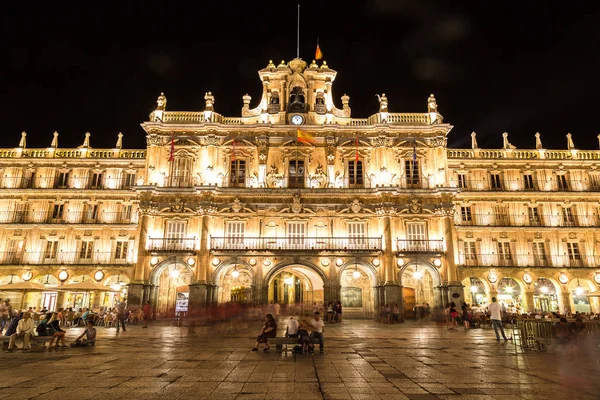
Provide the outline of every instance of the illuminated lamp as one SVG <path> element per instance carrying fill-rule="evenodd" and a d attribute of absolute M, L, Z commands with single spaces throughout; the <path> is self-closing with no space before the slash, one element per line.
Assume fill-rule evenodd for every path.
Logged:
<path fill-rule="evenodd" d="M 151 256 L 150 262 L 152 266 L 153 264 L 153 266 L 157 264 L 159 260 L 158 257 L 154 256 L 152 258 Z"/>
<path fill-rule="evenodd" d="M 212 264 L 215 266 L 219 265 L 220 261 L 219 258 L 216 257 L 212 259 Z"/>
<path fill-rule="evenodd" d="M 433 262 L 434 265 L 439 268 L 442 264 L 442 263 L 441 259 L 437 258 L 435 258 Z"/>

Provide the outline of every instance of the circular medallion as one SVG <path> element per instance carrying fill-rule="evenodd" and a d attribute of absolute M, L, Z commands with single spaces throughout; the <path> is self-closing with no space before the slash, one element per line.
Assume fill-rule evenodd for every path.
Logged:
<path fill-rule="evenodd" d="M 533 280 L 533 279 L 531 275 L 532 274 L 526 273 L 523 276 L 523 281 L 528 284 L 531 284 Z"/>
<path fill-rule="evenodd" d="M 596 272 L 594 276 L 594 281 L 598 284 L 600 284 L 600 272 Z"/>
<path fill-rule="evenodd" d="M 497 274 L 494 272 L 490 272 L 490 273 L 487 278 L 489 282 L 493 283 L 497 282 L 498 278 Z"/>
<path fill-rule="evenodd" d="M 561 273 L 559 276 L 559 281 L 563 284 L 567 284 L 569 280 L 568 276 L 564 273 Z"/>
<path fill-rule="evenodd" d="M 29 270 L 24 273 L 23 272 L 22 278 L 24 281 L 28 281 L 31 280 L 32 276 L 33 276 L 32 272 Z"/>

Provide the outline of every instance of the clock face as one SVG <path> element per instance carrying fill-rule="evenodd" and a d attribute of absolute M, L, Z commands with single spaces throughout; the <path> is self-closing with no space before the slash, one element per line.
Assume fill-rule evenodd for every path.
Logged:
<path fill-rule="evenodd" d="M 297 115 L 292 116 L 291 120 L 292 124 L 297 125 L 299 125 L 303 123 L 304 119 L 301 115 Z"/>

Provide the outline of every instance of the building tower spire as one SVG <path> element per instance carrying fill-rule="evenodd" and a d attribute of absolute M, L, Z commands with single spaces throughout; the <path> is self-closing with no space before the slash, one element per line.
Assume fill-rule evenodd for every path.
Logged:
<path fill-rule="evenodd" d="M 299 54 L 300 48 L 300 37 L 299 39 L 300 33 L 300 3 L 298 3 L 297 16 L 297 57 L 295 58 L 300 58 Z"/>

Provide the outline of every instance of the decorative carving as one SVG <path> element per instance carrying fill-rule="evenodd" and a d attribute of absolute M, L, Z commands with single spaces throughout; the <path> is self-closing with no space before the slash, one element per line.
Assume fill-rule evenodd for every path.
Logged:
<path fill-rule="evenodd" d="M 83 236 L 90 236 L 92 235 L 92 231 L 90 230 L 85 230 L 83 234 Z"/>
<path fill-rule="evenodd" d="M 372 146 L 375 147 L 390 147 L 391 143 L 391 139 L 385 136 L 379 136 L 371 139 Z"/>
<path fill-rule="evenodd" d="M 320 91 L 316 94 L 315 112 L 318 114 L 325 114 L 327 110 L 325 103 L 325 100 L 324 93 Z"/>
<path fill-rule="evenodd" d="M 577 234 L 574 232 L 569 232 L 568 235 L 569 239 L 575 239 L 577 238 Z"/>
<path fill-rule="evenodd" d="M 282 187 L 283 181 L 283 175 L 279 173 L 277 168 L 274 164 L 270 166 L 270 169 L 266 176 L 266 181 L 267 187 Z"/>
<path fill-rule="evenodd" d="M 432 113 L 436 113 L 438 112 L 437 108 L 438 108 L 436 101 L 436 100 L 433 94 L 430 94 L 430 95 L 427 102 L 428 110 L 428 112 Z"/>
<path fill-rule="evenodd" d="M 163 145 L 164 142 L 163 137 L 155 134 L 150 134 L 152 135 L 147 135 L 146 139 L 147 141 L 147 146 L 159 146 Z"/>
<path fill-rule="evenodd" d="M 388 100 L 384 92 L 382 95 L 376 94 L 376 98 L 377 97 L 380 104 L 379 110 L 380 114 L 382 112 L 388 112 Z"/>
<path fill-rule="evenodd" d="M 535 232 L 534 236 L 536 240 L 537 239 L 542 239 L 542 235 L 541 232 Z"/>
<path fill-rule="evenodd" d="M 508 238 L 508 236 L 507 232 L 501 232 L 500 234 L 500 238 Z"/>
<path fill-rule="evenodd" d="M 416 214 L 420 214 L 422 211 L 422 204 L 420 199 L 415 199 L 413 198 L 408 206 L 410 213 Z"/>
<path fill-rule="evenodd" d="M 175 197 L 170 206 L 171 213 L 172 212 L 183 212 L 184 210 L 184 202 L 182 198 L 180 197 Z"/>
<path fill-rule="evenodd" d="M 433 137 L 428 140 L 430 147 L 446 147 L 447 142 L 447 138 L 443 137 Z"/>
<path fill-rule="evenodd" d="M 13 233 L 13 236 L 22 236 L 22 229 L 15 229 Z"/>
<path fill-rule="evenodd" d="M 362 206 L 361 202 L 357 199 L 354 199 L 350 204 L 350 208 L 353 213 L 358 213 L 362 210 Z"/>
<path fill-rule="evenodd" d="M 291 211 L 296 214 L 302 212 L 303 207 L 301 203 L 300 197 L 297 193 L 293 198 L 292 200 Z"/>
<path fill-rule="evenodd" d="M 261 165 L 265 165 L 267 160 L 268 154 L 268 137 L 266 136 L 263 136 L 256 138 L 256 141 L 258 149 L 258 156 L 259 164 Z"/>
<path fill-rule="evenodd" d="M 235 198 L 231 204 L 231 209 L 235 212 L 237 213 L 244 209 L 244 204 L 238 199 L 240 198 Z"/>
<path fill-rule="evenodd" d="M 157 103 L 157 107 L 156 110 L 160 110 L 163 111 L 166 109 L 167 99 L 163 92 L 161 92 L 161 93 L 158 97 L 156 103 Z"/>
<path fill-rule="evenodd" d="M 382 207 L 377 207 L 375 211 L 378 215 L 385 216 L 394 216 L 398 214 L 398 209 L 394 206 L 380 206 Z"/>
<path fill-rule="evenodd" d="M 221 139 L 215 135 L 214 134 L 210 134 L 205 137 L 204 138 L 204 145 L 207 146 L 219 146 L 221 143 Z"/>
<path fill-rule="evenodd" d="M 54 229 L 52 230 L 48 233 L 48 236 L 57 236 L 57 230 Z"/>
<path fill-rule="evenodd" d="M 466 235 L 466 238 L 473 238 L 473 232 L 471 231 L 467 231 L 465 235 Z"/>
<path fill-rule="evenodd" d="M 310 178 L 311 187 L 321 188 L 325 188 L 327 185 L 327 176 L 323 169 L 323 166 L 319 163 L 317 167 L 316 168 L 315 175 L 312 175 Z"/>
<path fill-rule="evenodd" d="M 334 165 L 335 159 L 336 146 L 337 142 L 337 138 L 332 136 L 328 136 L 325 138 L 326 146 L 326 150 L 327 164 L 330 165 Z"/>

